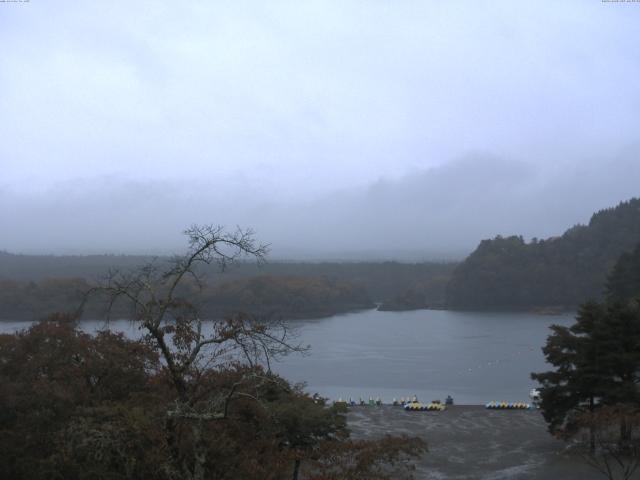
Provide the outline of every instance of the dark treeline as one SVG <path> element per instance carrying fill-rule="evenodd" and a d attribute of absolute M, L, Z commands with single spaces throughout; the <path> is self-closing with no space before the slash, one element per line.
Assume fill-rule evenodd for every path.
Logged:
<path fill-rule="evenodd" d="M 240 311 L 263 318 L 285 318 L 290 319 L 319 317 L 344 312 L 370 308 L 375 306 L 363 288 L 347 282 L 333 281 L 325 277 L 259 276 L 232 280 L 211 285 L 202 290 L 194 283 L 185 282 L 180 294 L 189 299 L 199 297 L 199 310 L 205 317 L 220 318 Z M 0 280 L 0 320 L 30 320 L 42 318 L 51 312 L 78 308 L 83 301 L 84 294 L 92 288 L 93 283 L 81 278 L 58 278 L 35 281 Z M 102 318 L 106 313 L 100 302 L 90 298 L 83 308 L 84 318 Z M 116 305 L 110 314 L 127 318 L 129 312 Z"/>
<path fill-rule="evenodd" d="M 525 309 L 540 307 L 550 307 L 573 308 L 587 299 L 602 300 L 607 277 L 620 255 L 633 249 L 640 241 L 640 199 L 632 199 L 612 208 L 601 210 L 593 215 L 588 225 L 578 225 L 566 231 L 562 236 L 542 240 L 534 239 L 528 243 L 520 236 L 503 237 L 499 236 L 492 240 L 484 240 L 470 256 L 456 268 L 448 287 L 448 305 L 453 308 L 472 309 L 506 308 Z"/>
<path fill-rule="evenodd" d="M 288 318 L 306 318 L 326 316 L 342 312 L 375 307 L 365 289 L 350 282 L 331 280 L 325 277 L 267 276 L 257 276 L 220 283 L 205 294 L 208 301 L 203 310 L 213 316 L 224 316 L 240 311 L 256 315 L 274 316 Z"/>
<path fill-rule="evenodd" d="M 325 276 L 331 280 L 351 282 L 364 288 L 369 296 L 375 301 L 383 301 L 403 293 L 408 289 L 436 278 L 448 277 L 456 264 L 440 262 L 402 263 L 393 261 L 377 262 L 305 262 L 269 261 L 265 264 L 258 266 L 250 262 L 239 263 L 226 271 L 221 277 L 213 267 L 210 273 L 210 281 L 215 282 L 227 281 L 231 279 L 263 275 L 278 276 L 295 276 L 312 277 Z M 94 279 L 103 275 L 110 269 L 131 269 L 154 260 L 151 256 L 103 255 L 71 256 L 36 255 L 18 255 L 0 251 L 0 279 L 38 281 L 47 278 L 77 278 Z M 439 291 L 433 291 L 433 296 L 444 295 L 444 288 Z M 157 257 L 161 262 L 163 257 Z"/>
<path fill-rule="evenodd" d="M 452 274 L 453 265 L 449 265 L 449 269 L 445 269 L 426 278 L 417 281 L 408 288 L 390 297 L 381 304 L 378 310 L 387 311 L 397 311 L 412 310 L 428 308 L 446 308 L 446 290 Z"/>
<path fill-rule="evenodd" d="M 134 268 L 153 260 L 153 256 L 115 255 L 60 255 L 30 255 L 16 254 L 0 251 L 0 278 L 5 279 L 33 281 L 37 282 L 46 278 L 84 278 L 91 279 L 105 274 L 109 269 L 116 268 L 121 269 Z"/>
<path fill-rule="evenodd" d="M 374 302 L 383 302 L 400 297 L 407 291 L 419 291 L 420 304 L 441 305 L 444 300 L 446 283 L 455 265 L 450 263 L 427 263 L 405 264 L 396 262 L 336 263 L 269 262 L 260 266 L 250 263 L 238 263 L 221 274 L 212 266 L 207 273 L 210 285 L 203 295 L 204 303 L 201 307 L 203 313 L 211 317 L 241 310 L 260 315 L 273 315 L 289 318 L 309 318 L 374 307 Z M 168 259 L 137 256 L 35 256 L 0 253 L 0 320 L 21 320 L 41 318 L 51 312 L 68 309 L 70 305 L 79 305 L 83 294 L 98 279 L 112 269 L 126 271 L 149 262 L 162 263 Z M 103 312 L 89 304 L 85 314 L 99 316 Z"/>

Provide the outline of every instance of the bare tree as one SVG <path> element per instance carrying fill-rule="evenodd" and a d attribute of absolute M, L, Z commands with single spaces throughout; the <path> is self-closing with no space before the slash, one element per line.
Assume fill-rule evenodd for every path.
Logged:
<path fill-rule="evenodd" d="M 260 387 L 269 382 L 279 383 L 277 377 L 270 375 L 270 359 L 305 348 L 290 343 L 290 333 L 282 322 L 260 322 L 248 315 L 239 313 L 223 319 L 205 320 L 201 318 L 196 301 L 184 298 L 185 286 L 195 287 L 198 292 L 205 286 L 207 265 L 215 265 L 222 271 L 239 259 L 248 258 L 264 262 L 269 246 L 256 243 L 253 231 L 238 229 L 230 234 L 219 226 L 193 226 L 184 232 L 190 242 L 187 252 L 183 255 L 173 257 L 168 263 L 152 262 L 132 271 L 111 271 L 101 283 L 88 293 L 106 295 L 109 312 L 118 304 L 127 306 L 134 320 L 138 322 L 147 339 L 159 352 L 175 392 L 175 400 L 166 417 L 167 441 L 180 478 L 203 479 L 207 451 L 200 442 L 205 422 L 226 419 L 230 403 L 234 398 L 249 397 L 259 401 Z M 244 373 L 226 390 L 213 389 L 202 379 L 213 370 L 235 367 Z M 179 422 L 188 422 L 191 427 L 193 451 L 191 458 L 186 460 L 179 450 L 177 436 Z"/>
<path fill-rule="evenodd" d="M 585 461 L 589 465 L 610 480 L 620 479 L 625 480 L 631 479 L 640 466 L 640 414 L 640 410 L 637 405 L 615 405 L 611 406 L 604 406 L 591 413 L 585 413 L 579 418 L 578 426 L 589 430 L 592 439 L 588 447 L 582 442 L 577 442 L 574 448 Z"/>

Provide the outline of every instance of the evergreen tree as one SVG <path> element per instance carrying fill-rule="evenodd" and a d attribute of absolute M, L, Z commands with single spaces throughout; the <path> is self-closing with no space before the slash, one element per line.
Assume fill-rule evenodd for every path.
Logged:
<path fill-rule="evenodd" d="M 578 416 L 587 411 L 593 411 L 596 406 L 596 399 L 603 395 L 604 373 L 599 359 L 600 349 L 593 339 L 597 325 L 604 316 L 604 307 L 596 303 L 585 303 L 580 309 L 575 324 L 570 327 L 554 325 L 551 328 L 553 332 L 548 338 L 546 345 L 543 349 L 547 362 L 554 366 L 556 370 L 540 373 L 533 373 L 531 377 L 541 383 L 541 406 L 544 417 L 552 434 L 569 435 L 574 432 Z"/>
<path fill-rule="evenodd" d="M 556 368 L 552 371 L 532 374 L 532 378 L 541 383 L 541 407 L 551 433 L 570 436 L 578 430 L 581 418 L 603 405 L 614 405 L 629 404 L 640 406 L 640 304 L 634 300 L 627 303 L 613 302 L 602 304 L 592 302 L 581 305 L 575 324 L 570 327 L 552 326 L 553 333 L 549 337 L 543 350 L 548 362 Z M 594 440 L 592 435 L 591 442 L 592 448 Z"/>
<path fill-rule="evenodd" d="M 607 283 L 607 298 L 611 301 L 619 301 L 624 302 L 640 296 L 640 242 L 632 252 L 624 253 L 619 259 L 613 269 Z"/>

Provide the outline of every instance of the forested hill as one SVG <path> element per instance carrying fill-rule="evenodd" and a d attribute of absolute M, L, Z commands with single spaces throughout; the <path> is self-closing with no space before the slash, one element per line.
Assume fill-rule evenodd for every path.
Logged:
<path fill-rule="evenodd" d="M 310 318 L 374 307 L 374 302 L 394 298 L 408 289 L 419 286 L 423 302 L 442 304 L 444 300 L 446 283 L 455 265 L 450 263 L 429 263 L 405 264 L 396 262 L 326 263 L 273 262 L 258 267 L 255 263 L 241 262 L 221 275 L 217 267 L 212 267 L 207 271 L 209 287 L 203 293 L 203 314 L 210 316 L 221 315 L 237 311 L 288 318 Z M 40 256 L 16 255 L 0 251 L 0 320 L 34 320 L 56 311 L 74 309 L 80 304 L 83 292 L 111 269 L 127 272 L 151 261 L 153 257 L 101 255 L 81 256 Z M 84 313 L 98 317 L 101 310 L 88 304 Z M 160 256 L 154 261 L 160 265 L 168 259 Z"/>
<path fill-rule="evenodd" d="M 528 243 L 520 236 L 503 237 L 499 236 L 492 240 L 483 240 L 472 254 L 455 269 L 447 288 L 447 301 L 450 308 L 471 309 L 526 309 L 540 307 L 560 307 L 571 308 L 589 299 L 602 299 L 607 277 L 617 260 L 623 253 L 631 251 L 640 241 L 640 199 L 634 198 L 615 207 L 602 210 L 594 214 L 587 225 L 576 225 L 565 232 L 562 236 L 541 240 L 534 239 Z"/>

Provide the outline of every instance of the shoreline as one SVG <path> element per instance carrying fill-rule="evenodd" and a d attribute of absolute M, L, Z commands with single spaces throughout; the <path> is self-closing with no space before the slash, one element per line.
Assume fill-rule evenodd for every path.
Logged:
<path fill-rule="evenodd" d="M 359 313 L 369 311 L 375 311 L 383 313 L 397 313 L 423 311 L 441 311 L 467 313 L 471 313 L 475 312 L 485 314 L 489 313 L 502 314 L 531 314 L 543 317 L 550 316 L 548 317 L 575 315 L 576 309 L 547 309 L 543 307 L 539 308 L 519 309 L 460 309 L 444 307 L 429 307 L 409 309 L 389 309 L 381 308 L 381 303 L 369 306 L 358 306 L 354 308 L 344 309 L 330 309 L 320 312 L 310 313 L 302 315 L 289 313 L 288 316 L 284 315 L 276 315 L 272 313 L 266 314 L 266 317 L 276 318 L 280 318 L 285 321 L 294 321 L 299 322 L 307 320 L 318 320 L 332 317 Z M 45 318 L 27 318 L 19 313 L 10 318 L 4 318 L 0 317 L 0 323 L 33 323 Z M 82 318 L 79 322 L 86 321 L 103 320 L 98 318 Z M 208 321 L 212 320 L 210 317 L 203 320 Z"/>

